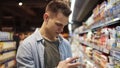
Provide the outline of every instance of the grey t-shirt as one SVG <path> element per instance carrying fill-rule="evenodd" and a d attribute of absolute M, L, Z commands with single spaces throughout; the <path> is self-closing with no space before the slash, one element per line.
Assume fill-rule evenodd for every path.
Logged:
<path fill-rule="evenodd" d="M 58 64 L 60 60 L 60 55 L 58 47 L 59 47 L 59 41 L 58 40 L 53 42 L 49 41 L 45 39 L 44 45 L 45 47 L 44 54 L 44 58 L 45 68 L 55 68 Z"/>

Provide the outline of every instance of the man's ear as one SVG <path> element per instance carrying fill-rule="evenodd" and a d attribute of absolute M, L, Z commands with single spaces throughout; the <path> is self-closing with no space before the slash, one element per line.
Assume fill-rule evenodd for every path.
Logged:
<path fill-rule="evenodd" d="M 49 18 L 49 14 L 47 13 L 45 13 L 43 17 L 45 22 L 48 22 Z"/>

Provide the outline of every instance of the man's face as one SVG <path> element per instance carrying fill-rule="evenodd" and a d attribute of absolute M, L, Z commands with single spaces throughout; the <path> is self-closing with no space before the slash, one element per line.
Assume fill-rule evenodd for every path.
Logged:
<path fill-rule="evenodd" d="M 65 27 L 68 23 L 68 17 L 66 17 L 61 13 L 60 12 L 56 15 L 53 16 L 55 17 L 49 18 L 47 26 L 48 33 L 52 36 L 55 37 L 59 35 L 57 34 L 61 34 L 59 33 L 63 32 L 64 25 Z"/>

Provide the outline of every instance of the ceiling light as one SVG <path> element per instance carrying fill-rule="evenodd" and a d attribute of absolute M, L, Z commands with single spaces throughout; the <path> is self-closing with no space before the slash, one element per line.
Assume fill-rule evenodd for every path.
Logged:
<path fill-rule="evenodd" d="M 24 4 L 21 2 L 19 2 L 19 6 L 22 6 Z"/>

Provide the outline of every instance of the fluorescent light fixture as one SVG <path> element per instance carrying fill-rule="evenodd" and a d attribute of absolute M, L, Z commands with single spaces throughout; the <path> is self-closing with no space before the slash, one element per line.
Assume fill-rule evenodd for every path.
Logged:
<path fill-rule="evenodd" d="M 72 23 L 73 23 L 72 20 L 74 9 L 75 1 L 77 0 L 71 0 L 71 10 L 72 12 L 69 17 L 69 22 Z"/>
<path fill-rule="evenodd" d="M 69 22 L 68 27 L 69 33 L 72 33 L 72 24 L 70 23 Z"/>
<path fill-rule="evenodd" d="M 71 32 L 72 30 L 72 24 L 68 24 L 68 27 Z"/>

